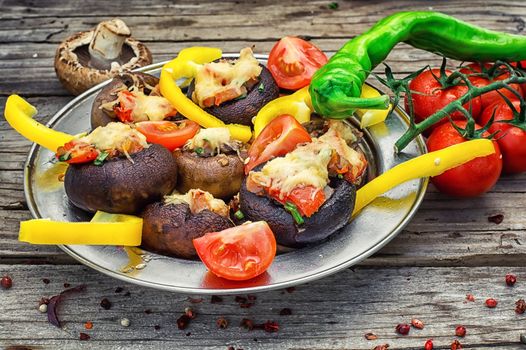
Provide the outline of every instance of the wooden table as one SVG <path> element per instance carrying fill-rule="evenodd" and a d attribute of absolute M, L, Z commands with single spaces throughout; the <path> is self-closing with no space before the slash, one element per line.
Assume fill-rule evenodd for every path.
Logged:
<path fill-rule="evenodd" d="M 193 305 L 186 295 L 167 293 L 120 282 L 81 265 L 54 246 L 34 246 L 17 242 L 18 221 L 30 218 L 23 192 L 23 166 L 30 144 L 0 120 L 0 275 L 8 274 L 14 279 L 11 290 L 0 290 L 0 346 L 19 346 L 34 349 L 110 349 L 147 348 L 160 349 L 225 349 L 229 346 L 239 349 L 371 349 L 377 345 L 388 343 L 391 349 L 421 349 L 427 339 L 434 338 L 435 348 L 448 349 L 453 340 L 458 338 L 466 348 L 522 349 L 519 339 L 520 332 L 526 332 L 524 315 L 514 314 L 515 300 L 526 296 L 526 226 L 525 201 L 526 175 L 503 177 L 491 192 L 477 199 L 452 199 L 430 187 L 418 214 L 400 235 L 379 252 L 359 265 L 319 281 L 299 286 L 294 290 L 260 293 L 251 308 L 241 308 L 232 296 L 224 297 L 221 303 L 211 303 L 209 297 Z M 526 9 L 523 2 L 455 1 L 425 2 L 339 1 L 338 9 L 331 9 L 329 1 L 300 2 L 284 1 L 254 2 L 178 1 L 175 5 L 169 2 L 132 0 L 107 2 L 41 1 L 0 1 L 0 106 L 12 92 L 22 95 L 39 108 L 38 120 L 46 121 L 72 98 L 60 85 L 54 74 L 53 59 L 56 45 L 68 35 L 94 26 L 103 19 L 119 16 L 132 28 L 134 36 L 149 45 L 156 62 L 171 58 L 182 48 L 197 45 L 218 46 L 226 52 L 236 52 L 247 45 L 255 45 L 255 52 L 267 53 L 277 39 L 287 34 L 304 36 L 324 50 L 336 50 L 351 37 L 363 32 L 379 19 L 396 11 L 435 9 L 491 29 L 515 33 L 523 32 Z M 86 291 L 68 299 L 60 310 L 65 329 L 54 328 L 37 309 L 41 298 L 57 294 L 64 289 L 64 282 L 73 285 L 87 283 Z M 428 64 L 437 65 L 441 58 L 400 44 L 387 59 L 396 72 L 407 73 Z M 279 332 L 249 331 L 239 326 L 244 317 L 257 322 L 278 321 Z M 426 324 L 423 330 L 412 329 L 408 336 L 397 335 L 394 330 L 398 323 L 409 322 L 414 316 Z M 190 305 L 198 315 L 185 331 L 177 329 L 176 320 Z M 512 288 L 505 286 L 504 275 L 509 272 L 518 274 L 518 283 Z M 467 326 L 467 337 L 456 338 L 454 332 L 458 323 Z M 483 301 L 490 296 L 500 301 L 496 309 L 487 309 Z M 229 322 L 227 329 L 217 329 L 216 320 L 223 315 Z M 501 224 L 490 223 L 487 217 L 502 213 L 504 218 Z M 99 306 L 104 297 L 113 305 L 108 311 Z M 120 326 L 120 318 L 128 318 L 132 324 L 127 328 Z M 91 340 L 79 341 L 79 332 L 89 333 Z M 379 338 L 369 342 L 363 335 L 374 332 Z M 475 302 L 466 302 L 466 293 L 474 294 Z M 84 328 L 86 320 L 94 323 L 91 331 Z M 291 315 L 280 315 L 282 308 L 290 308 Z"/>

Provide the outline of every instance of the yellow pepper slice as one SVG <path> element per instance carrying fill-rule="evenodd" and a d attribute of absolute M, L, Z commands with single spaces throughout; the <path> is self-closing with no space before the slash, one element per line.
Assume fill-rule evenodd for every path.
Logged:
<path fill-rule="evenodd" d="M 177 57 L 163 66 L 160 77 L 160 89 L 163 96 L 168 99 L 175 109 L 189 119 L 206 128 L 215 127 L 228 127 L 233 138 L 247 143 L 251 138 L 252 134 L 250 127 L 244 125 L 234 124 L 226 124 L 216 117 L 206 112 L 185 95 L 175 81 L 184 78 L 191 78 L 195 76 L 199 65 L 219 59 L 222 55 L 222 51 L 218 48 L 196 47 L 191 47 L 181 51 Z"/>
<path fill-rule="evenodd" d="M 137 246 L 141 244 L 143 219 L 135 216 L 120 214 L 112 214 L 98 211 L 94 216 L 90 222 L 64 222 L 54 221 L 47 219 L 34 219 L 20 222 L 19 239 L 21 241 L 35 244 L 52 245 L 58 244 L 71 245 L 114 245 Z"/>
<path fill-rule="evenodd" d="M 366 184 L 361 188 L 357 192 L 356 200 L 353 215 L 358 212 L 376 198 L 393 188 L 407 181 L 424 177 L 437 176 L 452 168 L 456 167 L 476 158 L 486 156 L 495 153 L 495 149 L 492 141 L 485 139 L 477 139 L 450 146 L 446 148 L 419 156 L 398 165 L 387 171 Z"/>
<path fill-rule="evenodd" d="M 33 116 L 37 113 L 37 109 L 18 95 L 10 95 L 7 100 L 4 113 L 6 119 L 10 126 L 27 139 L 38 144 L 43 147 L 55 153 L 59 147 L 72 140 L 74 136 L 51 129 L 33 119 Z"/>
<path fill-rule="evenodd" d="M 392 108 L 392 104 L 389 104 L 388 108 L 384 110 L 377 110 L 357 109 L 355 113 L 360 119 L 360 126 L 362 129 L 385 121 L 388 114 Z M 374 88 L 366 84 L 362 85 L 361 98 L 372 98 L 376 97 L 381 96 L 380 92 Z"/>

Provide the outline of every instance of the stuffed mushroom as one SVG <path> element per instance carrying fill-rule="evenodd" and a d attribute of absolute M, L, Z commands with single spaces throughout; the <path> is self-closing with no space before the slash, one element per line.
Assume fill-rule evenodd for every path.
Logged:
<path fill-rule="evenodd" d="M 174 151 L 174 156 L 178 170 L 177 190 L 183 194 L 191 189 L 200 189 L 209 192 L 216 198 L 227 199 L 233 196 L 239 191 L 244 175 L 244 159 L 246 155 L 245 145 L 239 141 L 233 140 L 227 127 L 202 129 L 180 149 Z"/>
<path fill-rule="evenodd" d="M 146 249 L 166 255 L 184 258 L 193 258 L 197 256 L 192 240 L 210 232 L 218 232 L 234 226 L 229 217 L 229 208 L 222 200 L 216 199 L 209 193 L 201 190 L 192 189 L 185 194 L 175 194 L 165 197 L 162 202 L 156 202 L 148 205 L 141 214 L 143 221 L 143 229 L 142 246 Z"/>
<path fill-rule="evenodd" d="M 330 121 L 328 130 L 324 134 L 308 143 L 300 145 L 294 150 L 283 157 L 273 159 L 251 171 L 243 182 L 240 192 L 239 205 L 242 212 L 247 219 L 253 221 L 266 220 L 274 233 L 279 244 L 291 247 L 298 247 L 323 240 L 342 227 L 350 220 L 354 205 L 356 188 L 365 172 L 367 162 L 363 154 L 348 145 L 354 140 L 354 134 L 348 125 L 340 121 Z"/>
<path fill-rule="evenodd" d="M 168 100 L 161 96 L 159 90 L 158 85 L 159 79 L 151 75 L 138 72 L 127 72 L 117 76 L 98 93 L 92 106 L 91 117 L 91 125 L 93 129 L 99 126 L 103 126 L 111 122 L 119 121 L 126 123 L 134 123 L 144 121 L 158 121 L 168 119 L 174 117 L 177 113 Z"/>
<path fill-rule="evenodd" d="M 264 105 L 279 96 L 279 89 L 273 77 L 266 67 L 258 62 L 250 48 L 243 48 L 237 60 L 222 60 L 203 65 L 198 71 L 193 82 L 189 87 L 188 92 L 189 97 L 207 112 L 217 117 L 226 123 L 231 123 L 247 125 L 252 125 L 252 119 Z"/>
<path fill-rule="evenodd" d="M 141 210 L 146 204 L 159 200 L 165 195 L 172 192 L 176 184 L 177 176 L 177 165 L 170 151 L 159 145 L 149 145 L 143 135 L 130 126 L 122 123 L 111 123 L 104 127 L 99 127 L 89 134 L 71 141 L 58 149 L 57 158 L 70 164 L 65 174 L 64 185 L 67 196 L 72 204 L 88 212 L 103 211 L 113 213 L 133 214 Z"/>

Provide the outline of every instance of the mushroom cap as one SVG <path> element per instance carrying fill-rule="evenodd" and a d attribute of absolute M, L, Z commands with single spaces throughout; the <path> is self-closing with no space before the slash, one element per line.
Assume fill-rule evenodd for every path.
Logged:
<path fill-rule="evenodd" d="M 89 56 L 88 47 L 92 39 L 95 31 L 91 30 L 74 34 L 62 42 L 57 49 L 55 57 L 55 70 L 58 77 L 64 87 L 72 94 L 77 95 L 97 84 L 112 78 L 120 73 L 147 65 L 152 63 L 152 55 L 148 48 L 140 42 L 132 38 L 126 38 L 123 47 L 123 51 L 127 49 L 129 58 L 127 61 L 121 64 L 112 64 L 111 69 L 98 69 L 89 65 Z"/>

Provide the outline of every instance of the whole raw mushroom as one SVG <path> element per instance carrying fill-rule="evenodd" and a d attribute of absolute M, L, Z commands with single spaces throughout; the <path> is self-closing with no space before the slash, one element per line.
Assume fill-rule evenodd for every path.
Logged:
<path fill-rule="evenodd" d="M 152 57 L 150 51 L 145 45 L 130 37 L 131 31 L 121 19 L 113 19 L 99 23 L 95 29 L 84 32 L 80 32 L 71 36 L 62 42 L 57 49 L 55 57 L 55 70 L 58 77 L 65 88 L 74 95 L 78 95 L 93 86 L 104 81 L 112 78 L 119 73 L 141 67 L 152 63 Z"/>

